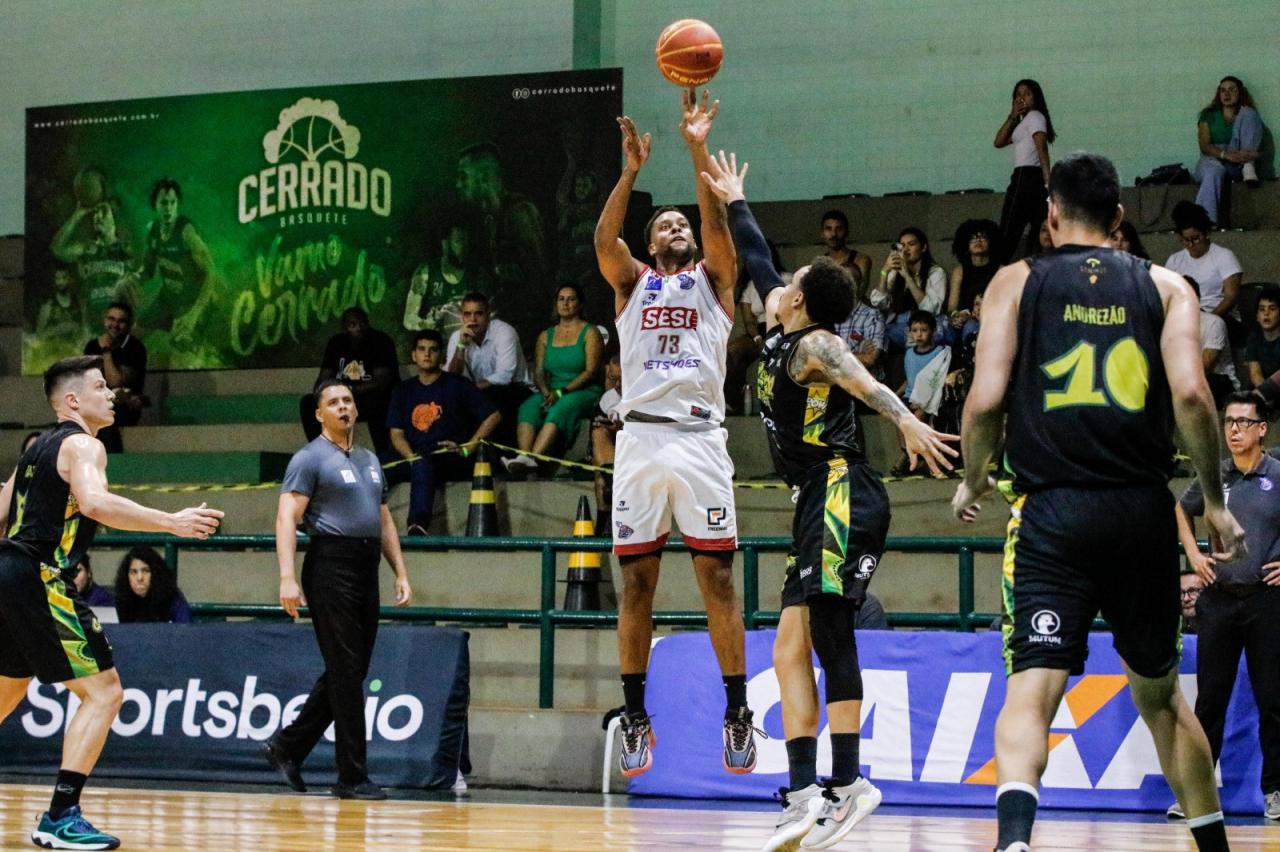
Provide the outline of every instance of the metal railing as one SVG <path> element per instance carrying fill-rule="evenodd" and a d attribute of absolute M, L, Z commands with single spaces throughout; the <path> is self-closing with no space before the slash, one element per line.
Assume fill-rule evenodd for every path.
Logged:
<path fill-rule="evenodd" d="M 455 607 L 382 607 L 382 619 L 426 623 L 445 622 L 479 624 L 527 624 L 539 627 L 539 707 L 547 710 L 554 705 L 555 632 L 558 626 L 615 626 L 617 611 L 568 611 L 556 609 L 557 553 L 610 551 L 612 542 L 606 538 L 473 538 L 428 536 L 401 538 L 402 549 L 409 552 L 470 551 L 499 552 L 539 552 L 541 559 L 539 608 L 535 609 Z M 991 623 L 997 614 L 975 612 L 974 554 L 1002 552 L 1005 539 L 993 537 L 892 537 L 887 540 L 886 552 L 921 554 L 957 554 L 957 609 L 953 612 L 907 612 L 887 615 L 893 627 L 939 628 L 966 631 Z M 217 535 L 206 540 L 180 539 L 149 534 L 117 533 L 97 537 L 95 547 L 116 549 L 142 545 L 162 548 L 167 563 L 177 572 L 181 551 L 275 551 L 273 535 Z M 759 609 L 759 554 L 788 551 L 792 539 L 780 537 L 751 537 L 738 539 L 738 549 L 742 552 L 744 621 L 747 630 L 778 624 L 779 612 Z M 190 606 L 198 619 L 250 618 L 274 620 L 290 620 L 278 604 L 197 603 Z M 706 626 L 706 617 L 703 611 L 654 611 L 653 622 L 659 625 Z M 687 551 L 685 544 L 667 544 L 665 551 Z M 306 536 L 299 536 L 300 547 L 306 544 Z"/>

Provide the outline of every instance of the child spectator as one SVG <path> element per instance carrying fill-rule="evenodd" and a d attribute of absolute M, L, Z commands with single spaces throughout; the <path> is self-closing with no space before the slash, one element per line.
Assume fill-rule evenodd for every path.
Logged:
<path fill-rule="evenodd" d="M 115 580 L 116 609 L 121 623 L 169 623 L 186 624 L 192 622 L 192 615 L 187 601 L 177 585 L 175 575 L 158 552 L 149 547 L 135 547 L 128 551 L 119 566 Z"/>
<path fill-rule="evenodd" d="M 939 412 L 951 358 L 951 349 L 935 342 L 937 322 L 936 316 L 929 311 L 917 310 L 911 314 L 908 330 L 912 347 L 906 351 L 904 361 L 906 380 L 898 391 L 915 415 L 922 420 L 929 421 Z M 904 475 L 909 469 L 909 460 L 905 451 L 892 473 L 899 476 Z"/>
<path fill-rule="evenodd" d="M 1280 369 L 1280 289 L 1268 288 L 1258 296 L 1256 315 L 1258 327 L 1250 333 L 1246 345 L 1245 361 L 1249 382 L 1252 387 L 1260 386 L 1265 379 Z"/>

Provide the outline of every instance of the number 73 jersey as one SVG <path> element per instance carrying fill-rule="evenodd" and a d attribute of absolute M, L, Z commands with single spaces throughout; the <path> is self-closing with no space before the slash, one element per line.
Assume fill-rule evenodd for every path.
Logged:
<path fill-rule="evenodd" d="M 1172 401 L 1159 344 L 1166 315 L 1156 286 L 1150 274 L 1150 262 L 1110 248 L 1069 246 L 1027 260 L 1032 267 L 1022 293 L 1017 324 L 1017 345 L 1009 392 L 1004 471 L 1015 493 L 1054 487 L 1122 487 L 1167 483 L 1174 464 Z"/>
<path fill-rule="evenodd" d="M 686 424 L 720 424 L 724 418 L 724 391 L 727 343 L 733 320 L 725 311 L 702 263 L 665 277 L 647 266 L 641 273 L 626 304 L 616 318 L 622 375 L 622 398 L 617 410 L 622 417 L 633 411 Z"/>

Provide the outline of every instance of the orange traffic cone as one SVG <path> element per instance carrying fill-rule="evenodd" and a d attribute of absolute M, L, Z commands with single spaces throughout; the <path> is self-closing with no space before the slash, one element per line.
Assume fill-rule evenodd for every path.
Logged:
<path fill-rule="evenodd" d="M 567 585 L 563 607 L 567 611 L 591 611 L 600 609 L 600 580 L 601 558 L 598 551 L 578 551 L 570 553 L 566 581 Z M 573 530 L 572 537 L 595 537 L 590 504 L 584 494 L 579 500 Z"/>
<path fill-rule="evenodd" d="M 487 444 L 481 443 L 476 450 L 466 529 L 466 537 L 493 537 L 499 535 L 499 529 L 495 498 L 490 449 Z"/>

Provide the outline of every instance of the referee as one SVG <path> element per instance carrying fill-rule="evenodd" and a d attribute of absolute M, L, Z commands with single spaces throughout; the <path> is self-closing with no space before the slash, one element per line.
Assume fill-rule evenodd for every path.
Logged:
<path fill-rule="evenodd" d="M 1180 539 L 1191 565 L 1206 584 L 1195 607 L 1198 637 L 1196 714 L 1210 742 L 1215 764 L 1222 751 L 1225 719 L 1242 651 L 1245 656 L 1249 679 L 1259 713 L 1259 739 L 1262 753 L 1261 786 L 1264 797 L 1264 817 L 1280 821 L 1280 662 L 1275 655 L 1280 643 L 1280 461 L 1263 452 L 1262 443 L 1268 429 L 1262 397 L 1255 390 L 1229 394 L 1225 411 L 1225 439 L 1232 458 L 1223 462 L 1222 475 L 1230 509 L 1244 529 L 1248 555 L 1237 561 L 1220 564 L 1197 548 L 1192 518 L 1203 513 L 1204 501 L 1198 484 L 1191 485 L 1176 507 Z M 1171 806 L 1169 816 L 1183 816 Z"/>
<path fill-rule="evenodd" d="M 338 782 L 330 790 L 338 798 L 374 800 L 387 798 L 383 789 L 368 779 L 363 686 L 375 644 L 379 613 L 378 563 L 383 554 L 394 569 L 396 605 L 407 606 L 412 594 L 396 531 L 386 504 L 386 486 L 377 457 L 368 449 L 354 446 L 353 429 L 358 415 L 351 388 L 338 380 L 326 380 L 317 387 L 317 416 L 322 433 L 293 456 L 284 476 L 276 524 L 276 548 L 281 578 L 280 601 L 286 612 L 296 618 L 300 605 L 308 605 L 325 667 L 295 721 L 263 745 L 264 756 L 293 790 L 306 791 L 299 768 L 329 726 L 334 723 Z M 301 521 L 311 536 L 303 566 L 301 592 L 294 571 L 297 529 Z"/>

